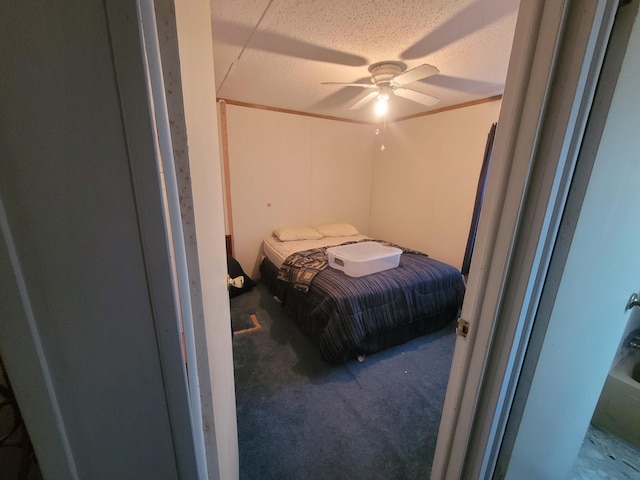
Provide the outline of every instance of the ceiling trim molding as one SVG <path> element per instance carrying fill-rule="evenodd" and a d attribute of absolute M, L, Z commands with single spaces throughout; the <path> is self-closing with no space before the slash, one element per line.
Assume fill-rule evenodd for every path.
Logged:
<path fill-rule="evenodd" d="M 372 126 L 378 126 L 380 123 L 372 122 L 367 122 L 348 119 L 311 113 L 302 112 L 293 110 L 267 106 L 219 98 L 217 103 L 224 102 L 228 105 L 232 105 L 251 108 L 290 114 L 324 119 L 344 122 Z"/>
<path fill-rule="evenodd" d="M 501 100 L 504 95 L 500 94 L 494 96 L 467 102 L 458 104 L 452 105 L 438 109 L 416 114 L 398 118 L 393 120 L 392 122 L 397 122 L 406 120 L 435 114 L 457 109 L 464 108 L 472 106 L 491 102 Z"/>
<path fill-rule="evenodd" d="M 276 112 L 317 118 L 371 126 L 379 126 L 383 122 L 367 122 L 324 115 L 310 113 L 293 110 L 250 103 L 220 98 L 217 98 L 218 103 L 225 103 L 228 105 L 232 105 Z M 386 121 L 388 123 L 393 123 L 452 110 L 469 107 L 481 104 L 502 100 L 503 94 L 493 96 L 449 106 L 438 109 Z"/>

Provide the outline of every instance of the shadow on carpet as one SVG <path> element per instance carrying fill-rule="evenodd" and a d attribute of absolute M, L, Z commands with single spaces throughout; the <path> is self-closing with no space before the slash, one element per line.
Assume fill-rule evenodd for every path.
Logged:
<path fill-rule="evenodd" d="M 326 363 L 320 357 L 318 348 L 298 328 L 262 284 L 231 301 L 231 310 L 250 312 L 258 318 L 262 328 L 246 335 L 234 335 L 233 342 L 240 459 L 240 478 L 245 480 L 294 479 L 322 480 L 329 479 L 425 479 L 429 477 L 455 341 L 454 322 L 439 331 L 368 357 L 361 363 L 356 360 L 337 366 Z"/>

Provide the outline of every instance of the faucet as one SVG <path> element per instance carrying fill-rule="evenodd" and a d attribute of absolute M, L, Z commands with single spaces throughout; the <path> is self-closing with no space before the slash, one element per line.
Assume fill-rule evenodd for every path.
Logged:
<path fill-rule="evenodd" d="M 640 329 L 637 329 L 630 334 L 628 338 L 627 345 L 632 348 L 640 350 Z"/>

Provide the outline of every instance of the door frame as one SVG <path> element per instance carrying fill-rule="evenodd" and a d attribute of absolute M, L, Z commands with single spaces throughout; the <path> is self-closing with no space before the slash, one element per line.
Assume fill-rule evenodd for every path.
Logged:
<path fill-rule="evenodd" d="M 506 418 L 547 269 L 577 156 L 617 2 L 593 1 L 586 7 L 570 1 L 557 2 L 541 0 L 523 3 L 519 12 L 512 58 L 492 158 L 495 166 L 490 174 L 463 314 L 471 323 L 468 338 L 457 338 L 451 375 L 434 463 L 433 478 L 483 477 L 490 473 L 502 436 Z M 225 405 L 215 406 L 214 418 L 236 410 L 226 397 Z M 222 442 L 207 447 L 215 449 L 217 459 L 224 459 Z M 210 358 L 207 367 L 221 372 L 219 358 Z M 214 345 L 213 332 L 208 331 L 206 344 Z M 216 431 L 217 441 L 230 437 Z M 578 62 L 562 62 L 569 57 L 582 59 Z M 176 1 L 176 18 L 179 14 L 181 1 Z M 212 391 L 217 376 L 211 372 Z M 218 124 L 214 118 L 209 126 Z"/>
<path fill-rule="evenodd" d="M 462 316 L 470 324 L 468 336 L 457 338 L 431 478 L 489 478 L 492 474 L 504 433 L 505 426 L 556 238 L 617 6 L 618 1 L 562 2 L 540 0 L 522 3 L 519 11 L 504 97 L 497 130 L 487 188 Z"/>
<path fill-rule="evenodd" d="M 188 273 L 188 288 L 180 292 L 182 302 L 190 304 L 191 314 L 184 318 L 186 355 L 190 360 L 189 377 L 193 414 L 200 417 L 205 449 L 198 444 L 202 439 L 201 435 L 196 436 L 196 452 L 200 462 L 205 462 L 207 479 L 237 479 L 239 475 L 239 461 L 230 311 L 227 287 L 227 270 L 221 161 L 211 25 L 211 6 L 208 0 L 167 0 L 160 3 L 175 23 L 175 31 L 163 30 L 162 36 L 176 35 L 171 39 L 165 39 L 162 60 L 167 62 L 174 83 L 167 86 L 167 101 L 171 102 L 168 113 L 172 126 L 185 129 L 178 135 L 172 135 L 177 189 L 181 193 L 173 197 L 174 207 L 179 209 L 184 243 L 184 255 L 176 258 L 177 269 Z"/>

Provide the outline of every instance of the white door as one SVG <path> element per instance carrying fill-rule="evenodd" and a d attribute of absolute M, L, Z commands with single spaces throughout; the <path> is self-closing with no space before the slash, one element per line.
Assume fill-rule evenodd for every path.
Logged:
<path fill-rule="evenodd" d="M 595 105 L 586 133 L 563 228 L 556 249 L 561 260 L 554 259 L 548 279 L 550 286 L 544 293 L 532 339 L 542 345 L 534 362 L 526 361 L 532 373 L 528 394 L 517 410 L 522 412 L 519 424 L 514 430 L 515 438 L 509 460 L 499 464 L 504 471 L 498 472 L 497 478 L 518 479 L 561 479 L 569 476 L 612 362 L 618 353 L 629 321 L 630 311 L 625 309 L 630 295 L 640 289 L 640 225 L 637 220 L 640 201 L 640 92 L 637 87 L 640 74 L 640 23 L 636 17 L 616 85 L 615 71 L 610 76 L 609 55 L 617 56 L 622 49 L 608 53 Z M 607 113 L 606 105 L 613 89 L 613 96 Z M 579 210 L 579 215 L 572 214 L 573 207 Z M 590 165 L 594 158 L 593 168 L 589 175 Z M 627 21 L 632 24 L 635 14 Z"/>
<path fill-rule="evenodd" d="M 541 1 L 521 3 L 512 55 L 498 128 L 487 192 L 480 224 L 478 246 L 471 269 L 468 290 L 462 314 L 470 322 L 469 339 L 458 339 L 431 478 L 489 478 L 498 453 L 534 318 L 543 306 L 540 301 L 554 247 L 561 222 L 575 162 L 578 156 L 617 5 L 613 2 L 570 3 Z M 561 344 L 565 347 L 573 340 L 563 337 Z M 622 330 L 610 334 L 619 339 Z M 572 300 L 585 301 L 582 295 Z M 626 299 L 631 292 L 620 293 Z M 536 452 L 536 461 L 544 463 Z"/>

